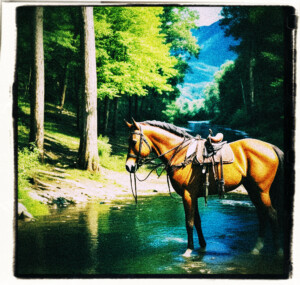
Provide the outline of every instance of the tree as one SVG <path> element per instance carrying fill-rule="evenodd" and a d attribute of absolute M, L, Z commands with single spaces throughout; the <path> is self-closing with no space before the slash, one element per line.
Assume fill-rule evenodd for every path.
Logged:
<path fill-rule="evenodd" d="M 84 81 L 83 110 L 83 128 L 81 132 L 79 152 L 79 167 L 86 170 L 97 171 L 99 167 L 99 159 L 97 143 L 97 81 L 96 68 L 95 45 L 94 20 L 93 19 L 93 7 L 81 7 L 82 13 L 83 25 L 81 38 L 84 58 L 83 57 L 84 68 Z"/>
<path fill-rule="evenodd" d="M 178 61 L 176 67 L 178 71 L 177 75 L 172 79 L 172 85 L 175 86 L 178 84 L 183 83 L 185 74 L 188 69 L 187 59 L 193 57 L 198 57 L 200 51 L 200 47 L 197 43 L 197 39 L 192 35 L 192 30 L 197 28 L 195 21 L 200 17 L 195 11 L 191 10 L 187 7 L 177 7 L 167 6 L 163 8 L 163 14 L 161 15 L 162 25 L 162 31 L 166 36 L 166 43 L 170 44 L 171 46 L 170 50 L 172 55 L 176 57 Z"/>
<path fill-rule="evenodd" d="M 240 71 L 247 70 L 247 76 L 242 79 L 242 82 L 248 82 L 245 86 L 245 94 L 249 94 L 245 98 L 252 112 L 252 116 L 257 118 L 257 111 L 265 112 L 266 103 L 274 101 L 282 107 L 283 100 L 283 79 L 284 41 L 284 35 L 283 31 L 284 27 L 284 9 L 281 7 L 243 7 L 224 7 L 221 14 L 225 17 L 221 21 L 221 25 L 225 30 L 225 34 L 240 40 L 240 43 L 232 49 L 237 52 L 239 62 L 236 66 Z M 277 92 L 275 98 L 272 92 Z M 261 100 L 264 98 L 269 98 L 266 100 Z"/>
<path fill-rule="evenodd" d="M 44 34 L 45 56 L 45 68 L 47 71 L 45 75 L 46 85 L 46 97 L 48 102 L 51 102 L 57 105 L 62 109 L 65 100 L 74 104 L 77 100 L 77 96 L 76 85 L 79 80 L 75 78 L 80 69 L 80 58 L 79 54 L 80 46 L 79 36 L 80 32 L 79 25 L 79 8 L 75 7 L 44 7 Z"/>
<path fill-rule="evenodd" d="M 31 120 L 30 137 L 30 141 L 34 143 L 38 149 L 40 153 L 42 160 L 44 156 L 44 96 L 44 59 L 43 36 L 43 7 L 36 7 L 34 10 L 34 17 L 33 48 L 34 57 L 33 64 L 33 91 L 31 101 Z"/>
<path fill-rule="evenodd" d="M 164 92 L 172 92 L 173 88 L 168 80 L 176 75 L 177 71 L 174 67 L 178 61 L 174 57 L 170 55 L 170 45 L 165 43 L 165 35 L 161 33 L 161 20 L 160 16 L 164 10 L 160 7 L 98 7 L 95 11 L 95 27 L 97 54 L 98 97 L 105 101 L 105 106 L 113 99 L 115 100 L 113 105 L 115 110 L 119 105 L 119 100 L 125 100 L 128 110 L 126 115 L 133 112 L 132 107 L 138 108 L 138 98 L 144 97 L 153 93 L 161 94 Z M 116 112 L 110 112 L 114 117 L 112 121 L 114 131 L 116 128 Z M 103 122 L 108 122 L 106 108 L 102 113 L 104 116 Z M 105 123 L 102 130 L 106 131 L 106 125 Z"/>
<path fill-rule="evenodd" d="M 238 56 L 233 65 L 229 66 L 214 83 L 218 83 L 211 86 L 206 90 L 206 94 L 210 96 L 205 99 L 205 108 L 209 110 L 212 103 L 220 110 L 219 114 L 213 115 L 213 119 L 220 123 L 242 128 L 248 131 L 251 136 L 254 136 L 278 145 L 283 145 L 284 91 L 283 81 L 284 77 L 284 52 L 285 44 L 284 39 L 285 15 L 285 11 L 284 7 L 244 7 L 224 7 L 221 14 L 225 17 L 221 20 L 221 25 L 224 29 L 227 36 L 232 35 L 239 43 L 231 48 L 236 52 Z"/>

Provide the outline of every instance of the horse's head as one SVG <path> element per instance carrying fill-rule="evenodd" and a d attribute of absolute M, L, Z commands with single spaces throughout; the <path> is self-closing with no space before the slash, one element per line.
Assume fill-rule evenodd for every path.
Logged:
<path fill-rule="evenodd" d="M 126 163 L 126 170 L 131 173 L 135 173 L 140 165 L 139 164 L 140 160 L 147 157 L 151 152 L 151 143 L 147 136 L 143 133 L 142 126 L 133 120 L 133 124 L 131 124 L 125 121 L 130 130 L 131 134 L 130 133 L 129 144 L 128 153 Z"/>

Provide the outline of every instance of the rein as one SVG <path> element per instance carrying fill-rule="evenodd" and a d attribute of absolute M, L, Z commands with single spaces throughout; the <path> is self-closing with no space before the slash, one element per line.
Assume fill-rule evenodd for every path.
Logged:
<path fill-rule="evenodd" d="M 179 165 L 177 165 L 171 166 L 171 162 L 174 158 L 177 153 L 185 147 L 188 145 L 182 146 L 188 141 L 192 139 L 190 138 L 184 137 L 183 141 L 181 143 L 162 154 L 161 154 L 154 158 L 146 159 L 142 159 L 141 156 L 142 143 L 145 142 L 151 153 L 152 149 L 151 146 L 145 138 L 145 136 L 142 131 L 142 127 L 140 125 L 140 132 L 135 131 L 130 134 L 134 135 L 132 134 L 140 135 L 140 139 L 139 150 L 137 155 L 128 153 L 128 157 L 131 157 L 136 158 L 136 164 L 137 166 L 134 172 L 130 174 L 130 182 L 132 194 L 135 200 L 136 205 L 137 203 L 137 189 L 136 180 L 140 181 L 141 182 L 146 181 L 155 169 L 158 176 L 159 178 L 165 169 L 166 170 L 169 167 L 180 167 L 184 166 L 185 162 L 184 162 Z M 175 150 L 174 154 L 172 156 L 169 160 L 165 165 L 164 169 L 162 170 L 160 174 L 157 173 L 157 169 L 164 164 L 163 162 L 157 164 L 153 163 L 153 160 L 160 158 L 169 153 L 174 150 Z M 145 178 L 141 179 L 140 180 L 136 174 L 136 173 L 139 167 L 140 167 L 147 164 L 153 164 L 154 168 L 147 174 Z M 169 178 L 169 174 L 167 172 L 167 179 L 170 197 L 174 198 L 171 194 Z"/>

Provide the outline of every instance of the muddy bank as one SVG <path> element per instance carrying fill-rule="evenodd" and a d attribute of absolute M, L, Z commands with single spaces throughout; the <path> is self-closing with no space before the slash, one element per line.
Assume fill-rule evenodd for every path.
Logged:
<path fill-rule="evenodd" d="M 30 194 L 32 198 L 50 206 L 54 208 L 59 207 L 64 207 L 73 204 L 86 203 L 90 201 L 96 201 L 102 203 L 107 203 L 113 200 L 120 200 L 132 196 L 129 174 L 125 172 L 117 172 L 101 168 L 101 175 L 104 177 L 103 182 L 99 182 L 85 178 L 79 178 L 75 180 L 70 179 L 68 174 L 64 170 L 63 168 L 56 168 L 51 171 L 39 171 L 37 176 L 34 180 L 34 185 Z M 159 179 L 154 173 L 144 182 L 137 181 L 138 196 L 162 194 L 168 194 L 169 190 L 167 184 L 166 176 L 162 175 Z M 242 186 L 233 192 L 244 194 L 247 193 Z M 137 175 L 141 178 L 145 177 L 147 173 L 140 173 Z M 179 197 L 172 188 L 171 189 L 171 193 Z"/>
<path fill-rule="evenodd" d="M 99 182 L 85 178 L 79 178 L 75 180 L 70 179 L 68 174 L 61 168 L 56 168 L 55 170 L 47 172 L 45 171 L 39 171 L 37 176 L 46 177 L 46 181 L 40 178 L 34 178 L 34 185 L 29 195 L 34 199 L 53 207 L 66 206 L 69 204 L 74 204 L 85 203 L 90 201 L 109 202 L 118 199 L 127 198 L 132 195 L 130 184 L 129 174 L 124 172 L 117 172 L 105 169 L 101 169 L 101 174 L 104 177 L 103 182 Z M 142 183 L 137 180 L 138 195 L 153 195 L 157 193 L 170 193 L 167 186 L 166 175 L 158 179 L 154 174 L 149 177 L 147 181 Z M 145 177 L 143 173 L 138 176 Z"/>

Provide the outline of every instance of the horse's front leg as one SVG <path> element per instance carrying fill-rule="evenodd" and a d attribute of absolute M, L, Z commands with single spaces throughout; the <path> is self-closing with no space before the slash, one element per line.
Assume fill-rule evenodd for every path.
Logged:
<path fill-rule="evenodd" d="M 195 221 L 194 219 L 196 229 L 197 231 L 199 241 L 200 247 L 201 245 L 202 250 L 205 250 L 206 246 L 206 242 L 202 231 L 201 220 L 198 205 L 198 200 L 196 197 L 195 214 Z"/>
<path fill-rule="evenodd" d="M 191 255 L 193 248 L 194 250 L 193 233 L 194 222 L 195 212 L 195 208 L 197 200 L 197 198 L 191 196 L 190 192 L 186 190 L 184 190 L 183 197 L 183 202 L 184 206 L 186 223 L 186 227 L 188 238 L 188 244 L 187 249 L 183 256 L 188 257 Z"/>

